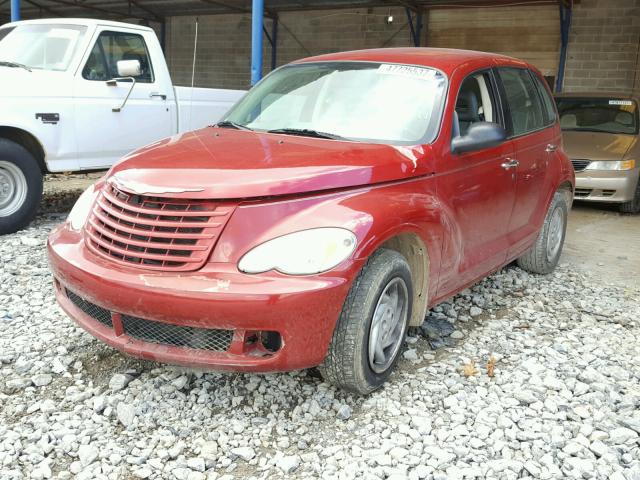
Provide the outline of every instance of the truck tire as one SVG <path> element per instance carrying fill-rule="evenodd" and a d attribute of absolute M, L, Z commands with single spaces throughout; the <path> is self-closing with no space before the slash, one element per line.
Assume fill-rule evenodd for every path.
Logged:
<path fill-rule="evenodd" d="M 633 199 L 627 202 L 621 204 L 619 208 L 622 213 L 626 213 L 635 214 L 640 213 L 640 179 L 639 179 L 636 187 L 635 194 Z"/>
<path fill-rule="evenodd" d="M 0 235 L 16 232 L 25 226 L 34 218 L 42 196 L 43 182 L 42 174 L 39 164 L 30 152 L 20 145 L 12 141 L 0 138 Z"/>
<path fill-rule="evenodd" d="M 539 274 L 548 274 L 554 270 L 559 260 L 564 242 L 566 232 L 568 213 L 568 207 L 565 195 L 561 192 L 556 192 L 549 208 L 541 229 L 535 242 L 529 250 L 517 260 L 517 264 L 523 269 L 529 272 Z"/>
<path fill-rule="evenodd" d="M 370 393 L 380 387 L 389 377 L 403 349 L 411 311 L 413 292 L 410 267 L 402 255 L 392 250 L 380 249 L 371 256 L 355 280 L 348 294 L 334 331 L 327 355 L 319 370 L 325 380 L 343 389 L 362 395 Z"/>

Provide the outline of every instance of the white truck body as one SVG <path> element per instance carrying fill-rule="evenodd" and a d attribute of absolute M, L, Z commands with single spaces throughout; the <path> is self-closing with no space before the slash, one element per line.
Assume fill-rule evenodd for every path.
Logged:
<path fill-rule="evenodd" d="M 5 31 L 23 25 L 39 25 L 51 27 L 77 26 L 85 30 L 72 39 L 77 44 L 63 63 L 69 63 L 64 69 L 21 68 L 14 66 L 0 66 L 0 133 L 18 131 L 30 136 L 41 150 L 44 169 L 49 172 L 90 170 L 107 168 L 130 151 L 168 136 L 206 126 L 217 122 L 245 92 L 237 90 L 194 88 L 173 86 L 160 44 L 153 30 L 147 27 L 115 22 L 86 19 L 46 19 L 11 23 L 0 27 L 0 61 L 4 59 L 1 40 Z M 110 82 L 86 78 L 86 70 L 92 50 L 102 32 L 115 32 L 138 35 L 143 38 L 152 67 L 152 81 L 146 83 L 136 82 L 126 103 L 120 111 L 114 111 L 125 99 L 132 83 L 128 81 Z"/>

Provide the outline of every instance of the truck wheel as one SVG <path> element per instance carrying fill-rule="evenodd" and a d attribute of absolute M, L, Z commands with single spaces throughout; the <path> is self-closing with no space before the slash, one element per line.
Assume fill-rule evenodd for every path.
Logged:
<path fill-rule="evenodd" d="M 35 216 L 42 194 L 43 182 L 41 170 L 37 161 L 27 150 L 17 143 L 4 139 L 0 139 L 0 234 L 12 233 L 27 225 Z"/>
<path fill-rule="evenodd" d="M 626 213 L 634 214 L 636 213 L 640 213 L 640 178 L 636 187 L 635 194 L 633 199 L 627 202 L 621 204 L 619 208 L 621 212 Z"/>
<path fill-rule="evenodd" d="M 559 260 L 564 242 L 567 224 L 568 212 L 568 208 L 565 196 L 562 192 L 556 192 L 554 196 L 538 236 L 534 244 L 524 255 L 517 259 L 517 264 L 523 269 L 532 273 L 543 274 L 547 274 L 554 270 Z"/>
<path fill-rule="evenodd" d="M 326 357 L 319 370 L 325 380 L 341 388 L 360 394 L 367 394 L 380 387 L 391 374 L 403 348 L 411 311 L 413 296 L 410 266 L 402 255 L 392 250 L 380 249 L 371 256 L 352 285 L 335 328 L 332 340 Z"/>

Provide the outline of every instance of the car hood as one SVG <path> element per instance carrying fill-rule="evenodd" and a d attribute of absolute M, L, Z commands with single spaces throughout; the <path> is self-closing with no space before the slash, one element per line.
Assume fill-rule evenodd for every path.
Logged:
<path fill-rule="evenodd" d="M 637 143 L 637 136 L 625 134 L 616 134 L 593 132 L 563 131 L 563 141 L 564 149 L 568 156 L 573 159 L 583 159 L 595 161 L 600 160 L 621 160 L 630 149 Z"/>
<path fill-rule="evenodd" d="M 166 139 L 133 152 L 112 168 L 106 180 L 116 182 L 120 188 L 139 194 L 156 195 L 176 194 L 192 198 L 239 199 L 303 193 L 373 184 L 429 174 L 429 162 L 423 160 L 431 157 L 429 146 L 406 147 L 332 140 L 216 128 L 208 128 Z"/>

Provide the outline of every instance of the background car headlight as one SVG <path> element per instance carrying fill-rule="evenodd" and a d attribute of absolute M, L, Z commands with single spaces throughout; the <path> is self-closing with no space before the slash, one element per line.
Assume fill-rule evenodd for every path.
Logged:
<path fill-rule="evenodd" d="M 630 170 L 635 168 L 636 164 L 635 160 L 624 160 L 622 161 L 596 161 L 590 162 L 586 169 L 587 170 L 616 170 L 614 171 Z"/>
<path fill-rule="evenodd" d="M 258 273 L 275 270 L 285 274 L 298 275 L 305 275 L 323 272 L 333 268 L 348 258 L 354 252 L 357 242 L 356 236 L 350 230 L 328 227 L 326 228 L 318 228 L 291 233 L 268 241 L 254 248 L 244 255 L 238 265 L 239 270 L 248 273 Z"/>
<path fill-rule="evenodd" d="M 96 194 L 95 187 L 92 185 L 84 191 L 80 196 L 73 207 L 67 218 L 72 229 L 78 231 L 82 229 L 86 221 L 95 198 Z"/>

